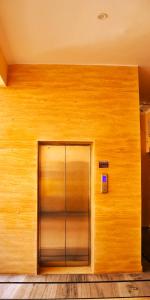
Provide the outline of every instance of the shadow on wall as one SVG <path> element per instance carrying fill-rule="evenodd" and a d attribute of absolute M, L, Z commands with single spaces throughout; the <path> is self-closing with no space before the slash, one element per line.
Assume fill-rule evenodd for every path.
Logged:
<path fill-rule="evenodd" d="M 142 102 L 149 102 L 150 104 L 150 66 L 146 67 L 148 66 L 139 66 L 139 84 L 140 100 Z"/>
<path fill-rule="evenodd" d="M 149 202 L 150 196 L 150 153 L 146 152 L 147 151 L 147 147 L 146 128 L 146 124 L 149 117 L 149 113 L 146 113 L 146 114 L 142 112 L 140 116 L 141 122 L 140 121 L 141 125 L 141 170 L 142 190 L 142 226 L 147 227 L 149 227 L 150 225 L 150 200 Z"/>

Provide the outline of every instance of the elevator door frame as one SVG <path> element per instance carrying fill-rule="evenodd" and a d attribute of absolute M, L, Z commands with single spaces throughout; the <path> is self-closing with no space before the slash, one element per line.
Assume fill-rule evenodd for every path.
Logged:
<path fill-rule="evenodd" d="M 93 231 L 91 226 L 92 220 L 93 217 L 91 217 L 92 213 L 92 193 L 93 195 L 92 187 L 93 169 L 92 171 L 93 154 L 92 156 L 93 148 L 93 143 L 91 142 L 82 142 L 58 141 L 39 141 L 38 144 L 38 175 L 38 185 L 37 189 L 38 195 L 37 216 L 37 273 L 42 273 L 46 274 L 53 273 L 66 273 L 67 270 L 72 273 L 93 273 L 93 267 L 94 269 L 93 262 L 93 257 L 92 259 L 93 253 L 92 244 L 94 241 L 93 237 L 94 237 Z M 89 250 L 89 265 L 87 266 L 70 266 L 64 266 L 56 267 L 58 266 L 50 267 L 40 267 L 39 260 L 39 249 L 40 245 L 39 234 L 40 227 L 39 216 L 40 207 L 39 186 L 39 174 L 40 168 L 39 170 L 40 146 L 43 146 L 41 145 L 66 146 L 89 146 L 90 148 L 90 159 L 89 172 L 90 176 L 89 181 L 89 197 L 88 201 L 89 213 L 89 240 L 88 238 L 89 244 L 88 248 Z"/>

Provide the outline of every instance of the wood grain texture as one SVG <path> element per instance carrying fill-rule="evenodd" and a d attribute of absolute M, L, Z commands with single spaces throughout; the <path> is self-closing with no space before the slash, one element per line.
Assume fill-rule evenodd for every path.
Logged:
<path fill-rule="evenodd" d="M 0 116 L 1 121 L 0 126 L 1 137 L 0 144 L 0 164 L 1 168 L 0 179 L 0 269 L 0 273 L 37 273 L 37 141 L 71 141 L 84 142 L 89 141 L 93 143 L 92 165 L 92 221 L 92 272 L 128 272 L 141 271 L 141 212 L 140 175 L 140 143 L 139 120 L 138 77 L 138 71 L 136 67 L 75 66 L 13 65 L 9 67 L 8 88 L 0 90 L 0 101 L 1 105 Z M 100 170 L 98 166 L 98 160 L 108 160 L 110 165 L 108 170 L 109 180 L 109 194 L 100 194 Z"/>
<path fill-rule="evenodd" d="M 41 274 L 35 275 L 0 275 L 0 283 L 42 283 L 40 282 L 47 283 L 70 283 L 68 282 L 74 283 L 95 282 L 103 283 L 112 282 L 139 282 L 150 282 L 150 262 L 149 264 L 149 271 L 145 272 L 135 273 L 116 273 L 110 274 L 108 273 L 102 274 L 53 274 L 45 275 Z"/>
<path fill-rule="evenodd" d="M 11 276 L 11 281 L 2 281 L 2 277 L 0 275 L 0 299 L 119 299 L 117 298 L 126 299 L 150 299 L 150 276 L 146 279 L 144 272 L 141 277 L 141 279 L 143 275 L 143 280 L 138 280 L 135 273 L 133 278 L 129 273 L 127 278 L 126 275 L 120 274 L 117 276 L 112 274 L 102 275 L 90 275 L 90 279 L 88 275 L 69 275 L 63 276 L 63 280 L 60 279 L 61 275 L 57 276 L 52 275 L 44 276 Z M 16 277 L 21 277 L 22 279 L 17 282 Z M 135 276 L 136 280 L 133 280 Z"/>
<path fill-rule="evenodd" d="M 141 164 L 142 184 L 142 225 L 145 226 L 150 226 L 150 154 L 148 153 L 149 149 L 148 129 L 147 123 L 147 119 L 150 118 L 150 112 L 141 112 L 140 118 L 141 120 Z"/>
<path fill-rule="evenodd" d="M 7 82 L 7 63 L 1 50 L 0 48 L 0 86 L 6 86 Z"/>

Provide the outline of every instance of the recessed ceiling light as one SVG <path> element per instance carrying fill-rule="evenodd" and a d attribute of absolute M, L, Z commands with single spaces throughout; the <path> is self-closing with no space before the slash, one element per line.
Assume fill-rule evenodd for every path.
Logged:
<path fill-rule="evenodd" d="M 100 13 L 98 16 L 98 19 L 103 20 L 104 20 L 108 18 L 108 14 L 103 12 L 104 13 Z"/>

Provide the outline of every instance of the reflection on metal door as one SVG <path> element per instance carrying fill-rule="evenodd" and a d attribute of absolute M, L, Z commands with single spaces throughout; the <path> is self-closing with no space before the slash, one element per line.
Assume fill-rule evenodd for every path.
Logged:
<path fill-rule="evenodd" d="M 90 146 L 82 146 L 72 145 L 66 147 L 66 210 L 67 214 L 66 219 L 66 265 L 88 265 L 89 241 L 89 232 L 88 228 L 89 216 L 88 214 L 89 210 L 89 194 L 90 156 Z"/>
<path fill-rule="evenodd" d="M 65 265 L 65 217 L 63 214 L 65 210 L 65 147 L 63 146 L 40 145 L 39 148 L 39 247 L 39 259 L 41 265 Z"/>
<path fill-rule="evenodd" d="M 90 193 L 90 145 L 60 145 L 40 144 L 39 147 L 39 262 L 41 266 L 82 266 L 89 265 L 90 261 L 90 207 L 89 203 Z"/>

